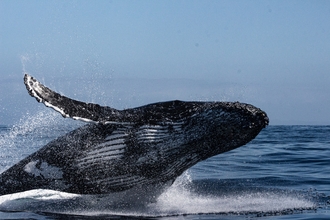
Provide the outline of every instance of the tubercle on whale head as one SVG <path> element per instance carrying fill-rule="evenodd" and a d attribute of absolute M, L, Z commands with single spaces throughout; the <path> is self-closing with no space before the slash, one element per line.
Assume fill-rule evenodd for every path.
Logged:
<path fill-rule="evenodd" d="M 266 113 L 263 111 L 261 109 L 249 104 L 242 104 L 249 113 L 255 118 L 257 123 L 264 128 L 269 125 L 269 119 Z"/>

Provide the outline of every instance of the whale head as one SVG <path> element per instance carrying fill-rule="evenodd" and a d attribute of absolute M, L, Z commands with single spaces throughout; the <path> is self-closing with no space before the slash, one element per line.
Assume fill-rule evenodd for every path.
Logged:
<path fill-rule="evenodd" d="M 231 150 L 246 144 L 257 136 L 261 130 L 269 124 L 269 120 L 266 113 L 260 109 L 253 106 L 253 105 L 236 102 L 215 102 L 211 103 L 201 103 L 198 112 L 186 120 L 185 126 L 187 138 L 191 144 L 189 146 L 195 146 L 202 156 L 203 159 Z"/>

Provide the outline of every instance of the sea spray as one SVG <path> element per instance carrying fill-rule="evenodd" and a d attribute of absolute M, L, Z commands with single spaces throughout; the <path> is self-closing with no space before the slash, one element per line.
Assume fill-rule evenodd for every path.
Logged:
<path fill-rule="evenodd" d="M 54 139 L 81 125 L 81 122 L 77 122 L 72 120 L 65 120 L 59 115 L 49 109 L 45 109 L 34 114 L 27 114 L 23 117 L 11 127 L 9 127 L 9 131 L 5 133 L 0 136 L 0 148 L 1 168 L 0 172 L 2 172 L 9 167 L 38 149 L 53 139 Z"/>

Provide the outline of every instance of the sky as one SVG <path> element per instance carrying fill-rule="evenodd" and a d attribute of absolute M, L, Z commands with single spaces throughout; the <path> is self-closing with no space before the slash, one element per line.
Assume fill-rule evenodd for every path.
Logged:
<path fill-rule="evenodd" d="M 163 0 L 155 1 L 117 1 L 17 0 L 0 0 L 0 124 L 11 125 L 19 122 L 25 115 L 45 111 L 45 107 L 29 96 L 23 83 L 23 73 L 29 73 L 47 86 L 62 94 L 82 101 L 98 103 L 120 109 L 131 108 L 150 103 L 177 99 L 188 101 L 236 101 L 253 104 L 266 112 L 269 116 L 271 125 L 291 125 L 295 124 L 320 125 L 330 125 L 330 1 L 287 1 L 283 0 L 265 1 L 232 0 L 226 1 Z"/>

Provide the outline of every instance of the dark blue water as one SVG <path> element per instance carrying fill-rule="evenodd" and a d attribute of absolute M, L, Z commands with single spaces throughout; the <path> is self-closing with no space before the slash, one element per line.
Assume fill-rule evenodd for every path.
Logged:
<path fill-rule="evenodd" d="M 145 207 L 122 208 L 118 207 L 112 208 L 106 206 L 106 198 L 94 198 L 44 190 L 38 190 L 17 194 L 0 196 L 0 219 L 96 219 L 120 219 L 124 218 L 137 219 L 245 219 L 330 219 L 330 126 L 269 126 L 260 133 L 255 140 L 240 148 L 211 158 L 194 166 L 180 177 L 169 190 L 163 193 L 156 202 Z M 0 173 L 18 161 L 38 149 L 49 141 L 81 125 L 81 123 L 68 119 L 63 119 L 51 111 L 46 110 L 32 116 L 27 116 L 13 126 L 0 125 Z"/>

